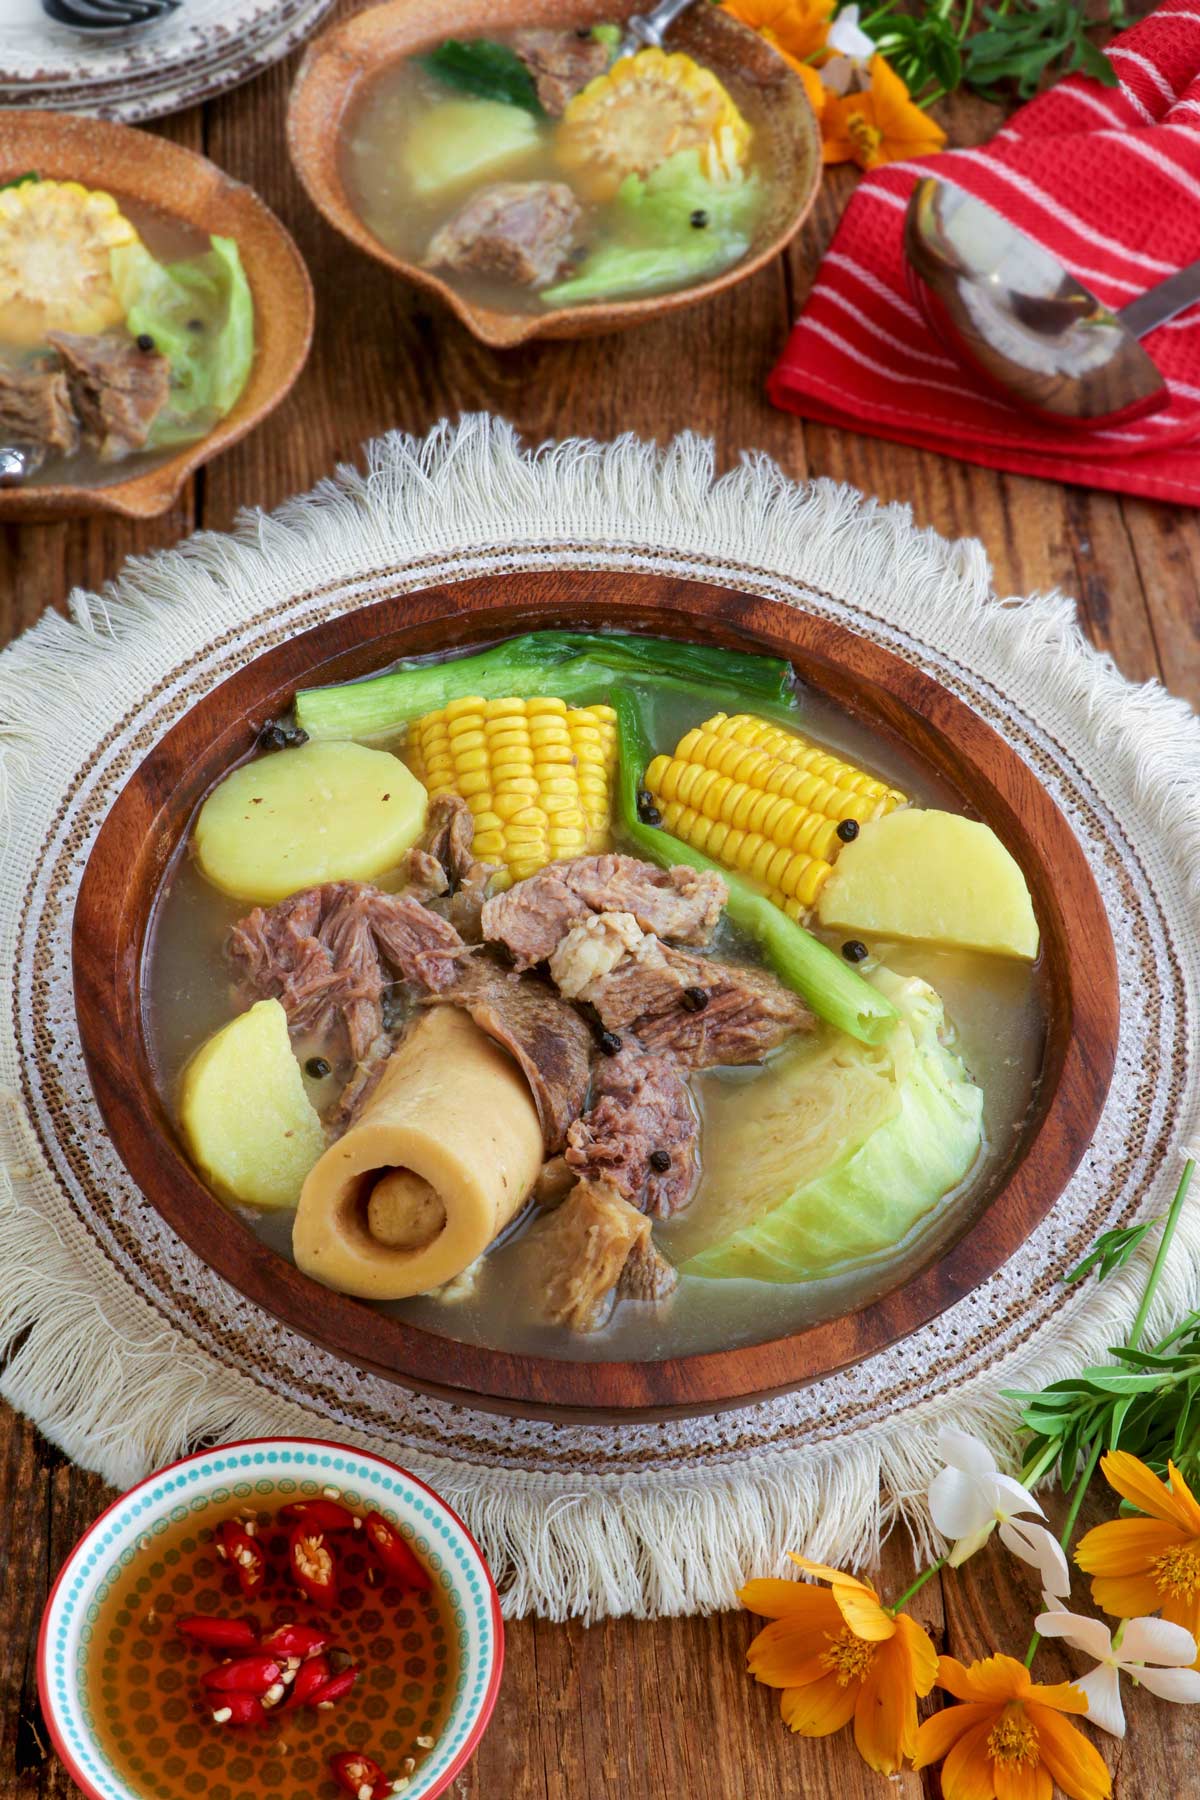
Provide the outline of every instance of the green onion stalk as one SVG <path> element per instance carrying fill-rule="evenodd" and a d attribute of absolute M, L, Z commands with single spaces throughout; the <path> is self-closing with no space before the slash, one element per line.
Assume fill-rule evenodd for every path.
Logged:
<path fill-rule="evenodd" d="M 878 1044 L 890 1034 L 899 1016 L 893 1004 L 819 939 L 791 919 L 776 904 L 737 873 L 729 871 L 671 834 L 640 820 L 636 797 L 650 756 L 637 704 L 631 693 L 617 690 L 611 698 L 617 717 L 619 756 L 617 806 L 622 833 L 645 858 L 664 868 L 680 864 L 719 874 L 728 889 L 727 916 L 754 939 L 767 962 L 783 983 L 799 994 L 818 1017 L 866 1044 Z"/>
<path fill-rule="evenodd" d="M 364 738 L 387 734 L 461 696 L 475 693 L 486 700 L 516 694 L 527 698 L 552 695 L 573 704 L 611 694 L 622 680 L 651 680 L 680 692 L 699 686 L 707 688 L 710 702 L 727 698 L 732 705 L 751 703 L 765 710 L 785 708 L 791 703 L 793 679 L 789 664 L 781 659 L 701 645 L 623 634 L 542 631 L 507 640 L 479 653 L 437 662 L 405 662 L 389 673 L 347 685 L 301 690 L 295 701 L 296 722 L 313 738 Z"/>

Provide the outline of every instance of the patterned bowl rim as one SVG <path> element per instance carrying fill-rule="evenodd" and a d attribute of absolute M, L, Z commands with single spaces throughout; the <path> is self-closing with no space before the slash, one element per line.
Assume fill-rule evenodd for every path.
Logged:
<path fill-rule="evenodd" d="M 504 1632 L 497 1587 L 479 1545 L 456 1512 L 426 1483 L 386 1457 L 332 1440 L 287 1436 L 237 1440 L 192 1453 L 158 1469 L 114 1500 L 76 1541 L 54 1581 L 42 1617 L 37 1646 L 36 1673 L 40 1703 L 53 1746 L 72 1780 L 92 1800 L 112 1800 L 113 1790 L 133 1800 L 145 1800 L 108 1762 L 93 1739 L 89 1746 L 107 1772 L 112 1792 L 97 1786 L 70 1748 L 55 1691 L 50 1634 L 61 1626 L 60 1640 L 66 1640 L 78 1604 L 85 1601 L 108 1571 L 111 1562 L 96 1552 L 86 1580 L 80 1573 L 81 1565 L 103 1535 L 103 1526 L 164 1479 L 194 1466 L 211 1464 L 232 1453 L 250 1451 L 279 1455 L 317 1450 L 358 1463 L 357 1478 L 369 1480 L 382 1471 L 406 1484 L 409 1491 L 393 1494 L 401 1511 L 420 1493 L 433 1502 L 450 1549 L 458 1550 L 464 1568 L 474 1563 L 483 1581 L 483 1596 L 475 1596 L 476 1616 L 472 1647 L 462 1655 L 466 1676 L 477 1662 L 476 1694 L 466 1699 L 457 1698 L 451 1711 L 463 1709 L 449 1763 L 439 1769 L 436 1751 L 428 1760 L 433 1783 L 425 1787 L 417 1774 L 407 1800 L 436 1800 L 468 1762 L 487 1728 L 499 1692 L 504 1660 Z M 455 1578 L 446 1589 L 449 1597 L 465 1598 L 462 1581 Z M 133 1513 L 120 1521 L 123 1531 L 132 1521 Z M 72 1591 L 65 1589 L 70 1577 L 77 1583 Z M 209 1468 L 209 1476 L 223 1472 Z"/>

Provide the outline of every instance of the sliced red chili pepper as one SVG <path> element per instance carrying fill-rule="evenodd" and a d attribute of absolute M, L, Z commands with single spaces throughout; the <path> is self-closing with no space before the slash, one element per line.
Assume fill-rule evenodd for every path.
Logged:
<path fill-rule="evenodd" d="M 323 1497 L 289 1503 L 280 1508 L 279 1518 L 290 1521 L 301 1520 L 312 1529 L 334 1533 L 348 1532 L 361 1528 L 361 1519 L 340 1503 Z"/>
<path fill-rule="evenodd" d="M 220 1703 L 212 1712 L 213 1721 L 220 1725 L 235 1727 L 263 1726 L 267 1721 L 267 1715 L 258 1696 L 246 1693 L 235 1692 L 217 1696 Z"/>
<path fill-rule="evenodd" d="M 331 1706 L 350 1692 L 357 1678 L 358 1668 L 351 1666 L 330 1678 L 309 1696 L 308 1704 L 317 1707 L 326 1707 Z"/>
<path fill-rule="evenodd" d="M 282 1677 L 281 1663 L 268 1656 L 260 1653 L 227 1662 L 202 1674 L 202 1682 L 210 1691 L 219 1693 L 246 1692 L 255 1694 L 261 1698 Z"/>
<path fill-rule="evenodd" d="M 330 1678 L 332 1673 L 327 1657 L 318 1654 L 303 1663 L 296 1674 L 283 1709 L 287 1712 L 312 1702 L 312 1697 Z"/>
<path fill-rule="evenodd" d="M 377 1784 L 383 1781 L 383 1770 L 373 1759 L 358 1751 L 347 1751 L 332 1755 L 329 1759 L 329 1767 L 335 1781 L 341 1789 L 355 1800 L 371 1800 Z M 384 1791 L 391 1792 L 389 1783 Z"/>
<path fill-rule="evenodd" d="M 190 1615 L 178 1619 L 177 1627 L 178 1632 L 196 1643 L 215 1650 L 248 1651 L 258 1648 L 258 1640 L 254 1629 L 248 1622 L 209 1615 Z"/>
<path fill-rule="evenodd" d="M 294 1581 L 304 1594 L 318 1606 L 328 1607 L 335 1603 L 338 1585 L 336 1562 L 333 1551 L 324 1534 L 313 1531 L 303 1520 L 292 1528 L 289 1538 L 289 1564 Z"/>
<path fill-rule="evenodd" d="M 428 1572 L 394 1527 L 378 1512 L 371 1512 L 365 1519 L 365 1529 L 368 1541 L 386 1570 L 401 1586 L 425 1592 L 432 1588 L 432 1580 Z"/>
<path fill-rule="evenodd" d="M 235 1570 L 243 1596 L 252 1597 L 262 1586 L 266 1572 L 266 1561 L 261 1547 L 239 1521 L 230 1519 L 224 1521 L 219 1529 L 218 1552 Z"/>
<path fill-rule="evenodd" d="M 328 1646 L 329 1634 L 321 1629 L 301 1624 L 290 1623 L 278 1626 L 262 1640 L 262 1648 L 270 1654 L 280 1657 L 295 1657 L 304 1659 L 319 1655 Z"/>

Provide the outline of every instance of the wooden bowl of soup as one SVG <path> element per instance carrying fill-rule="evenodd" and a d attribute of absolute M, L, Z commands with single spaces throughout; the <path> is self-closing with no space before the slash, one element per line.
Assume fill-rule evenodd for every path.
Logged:
<path fill-rule="evenodd" d="M 91 275 L 107 289 L 92 309 L 72 305 L 61 324 L 29 308 L 8 318 L 0 307 L 0 453 L 25 431 L 38 432 L 33 471 L 7 485 L 0 474 L 0 519 L 46 519 L 98 512 L 146 519 L 168 510 L 191 472 L 250 431 L 285 398 L 305 362 L 312 335 L 313 297 L 306 267 L 290 235 L 256 194 L 202 157 L 157 135 L 89 117 L 22 110 L 0 111 L 0 239 L 4 230 L 4 207 L 26 207 L 62 259 L 64 285 L 72 295 L 72 260 L 92 258 Z M 120 290 L 103 265 L 104 256 L 121 258 Z M 70 183 L 89 191 L 71 199 Z"/>
<path fill-rule="evenodd" d="M 744 173 L 667 206 L 661 171 L 618 193 L 616 173 L 572 166 L 561 150 L 572 111 L 560 117 L 465 95 L 420 61 L 446 40 L 496 40 L 508 57 L 521 32 L 583 34 L 601 21 L 623 26 L 637 1 L 499 0 L 498 4 L 435 0 L 390 0 L 344 21 L 314 41 L 301 64 L 288 111 L 288 139 L 293 162 L 315 205 L 330 223 L 361 250 L 444 301 L 479 339 L 500 348 L 538 337 L 572 337 L 612 331 L 695 303 L 750 276 L 779 252 L 800 228 L 816 198 L 822 167 L 819 128 L 800 77 L 763 39 L 711 4 L 697 4 L 672 27 L 666 46 L 718 77 L 751 139 Z M 507 195 L 511 209 L 479 226 L 480 195 Z M 553 108 L 586 70 L 556 88 L 537 85 Z M 558 207 L 559 225 L 530 219 L 530 207 Z M 632 230 L 644 246 L 631 261 L 619 253 Z M 527 255 L 529 230 L 542 230 L 541 248 Z M 485 229 L 510 234 L 496 245 L 480 236 Z"/>
<path fill-rule="evenodd" d="M 114 1146 L 150 1201 L 186 1243 L 241 1294 L 348 1361 L 412 1388 L 522 1415 L 640 1416 L 715 1410 L 802 1385 L 882 1350 L 925 1324 L 990 1277 L 1045 1217 L 1091 1139 L 1103 1106 L 1116 1052 L 1118 1005 L 1114 949 L 1103 905 L 1083 852 L 1031 766 L 974 712 L 919 668 L 840 626 L 781 603 L 655 573 L 590 573 L 564 569 L 553 574 L 514 574 L 393 596 L 291 636 L 214 686 L 160 738 L 125 786 L 99 833 L 81 884 L 74 920 L 74 968 L 79 1028 L 93 1083 Z M 561 1062 L 557 1023 L 520 1064 L 495 1048 L 510 1039 L 473 1037 L 469 1025 L 432 1042 L 451 1006 L 418 1007 L 384 1026 L 401 1034 L 373 1099 L 360 1094 L 351 1115 L 365 1130 L 370 1110 L 398 1098 L 409 1110 L 407 1143 L 441 1133 L 438 1155 L 453 1172 L 434 1193 L 451 1215 L 464 1208 L 476 1220 L 481 1188 L 506 1189 L 507 1204 L 486 1229 L 496 1234 L 466 1285 L 385 1303 L 361 1297 L 366 1290 L 342 1279 L 340 1268 L 374 1248 L 376 1188 L 347 1190 L 347 1239 L 333 1247 L 343 1264 L 320 1260 L 332 1240 L 300 1242 L 299 1223 L 312 1196 L 325 1205 L 319 1172 L 359 1127 L 355 1123 L 325 1151 L 312 1123 L 316 1106 L 328 1122 L 360 1070 L 328 1037 L 312 1036 L 294 1013 L 291 1045 L 282 1004 L 261 995 L 282 993 L 291 1007 L 323 953 L 304 937 L 320 930 L 327 902 L 404 910 L 412 872 L 367 882 L 330 888 L 302 924 L 288 895 L 318 879 L 351 873 L 348 864 L 307 866 L 264 888 L 261 873 L 246 875 L 277 828 L 269 820 L 281 790 L 327 741 L 330 699 L 304 700 L 299 710 L 317 735 L 306 746 L 263 749 L 263 722 L 286 719 L 298 692 L 357 682 L 413 658 L 430 713 L 400 730 L 360 709 L 382 690 L 369 684 L 333 695 L 334 710 L 349 705 L 357 722 L 335 749 L 361 762 L 369 750 L 383 761 L 367 767 L 367 812 L 349 838 L 356 858 L 379 830 L 389 830 L 415 768 L 431 792 L 440 791 L 435 767 L 450 768 L 438 734 L 470 756 L 467 769 L 496 771 L 494 796 L 474 774 L 467 785 L 480 858 L 486 853 L 505 874 L 493 887 L 506 906 L 531 892 L 516 840 L 529 844 L 525 817 L 505 801 L 501 765 L 513 766 L 509 787 L 563 792 L 572 782 L 604 784 L 592 762 L 606 758 L 604 695 L 630 693 L 646 718 L 646 752 L 695 761 L 708 688 L 693 690 L 694 667 L 680 689 L 654 684 L 645 672 L 684 653 L 699 667 L 721 667 L 746 700 L 740 708 L 734 695 L 711 729 L 748 729 L 731 751 L 765 741 L 752 720 L 764 707 L 759 680 L 763 657 L 782 659 L 791 710 L 798 707 L 807 744 L 805 768 L 842 782 L 840 826 L 821 840 L 836 875 L 892 822 L 950 820 L 954 834 L 979 840 L 1022 890 L 1025 924 L 1003 955 L 992 941 L 970 950 L 845 926 L 847 915 L 814 910 L 772 850 L 768 867 L 743 831 L 737 837 L 748 853 L 738 863 L 732 836 L 707 835 L 728 887 L 727 917 L 717 906 L 699 932 L 657 916 L 658 944 L 639 940 L 631 954 L 675 958 L 693 970 L 667 1023 L 671 1031 L 717 1031 L 740 1016 L 728 1006 L 730 972 L 705 957 L 738 964 L 731 979 L 748 984 L 750 1011 L 763 999 L 767 1017 L 788 1021 L 751 1056 L 723 1050 L 689 1058 L 685 1071 L 702 1124 L 684 1122 L 698 1153 L 699 1182 L 676 1215 L 652 1222 L 625 1201 L 612 1201 L 607 1216 L 633 1235 L 643 1278 L 667 1261 L 680 1271 L 674 1290 L 655 1297 L 647 1281 L 618 1294 L 604 1319 L 581 1319 L 561 1308 L 562 1246 L 553 1196 L 542 1189 L 542 1144 L 531 1094 L 552 1089 Z M 780 987 L 795 943 L 775 944 L 765 963 L 751 910 L 760 905 L 791 931 L 791 918 L 807 920 L 815 935 L 800 933 L 804 958 L 818 956 L 821 982 L 852 991 L 854 1009 L 882 982 L 902 1011 L 915 994 L 927 1010 L 915 1037 L 885 1037 L 883 1079 L 909 1078 L 914 1042 L 940 1063 L 952 1106 L 923 1145 L 901 1147 L 877 1137 L 862 1108 L 874 1108 L 875 1052 L 822 1022 L 815 1037 L 796 1019 L 796 994 Z M 266 1170 L 271 1177 L 298 1154 L 305 1132 L 314 1134 L 299 1198 L 258 1193 L 259 1206 L 221 1201 L 198 1098 L 231 1024 L 244 1031 L 257 1041 L 260 1025 L 275 1032 L 272 1066 L 287 1065 L 278 1154 Z M 502 640 L 559 629 L 622 634 L 631 661 L 621 677 L 600 675 L 587 691 L 601 710 L 574 716 L 554 694 L 567 678 L 558 666 L 539 684 L 532 674 L 522 691 L 543 697 L 522 703 L 503 698 L 514 678 L 505 667 L 501 686 L 478 687 L 477 666 L 446 661 Z M 685 868 L 656 873 L 644 861 L 643 841 L 662 827 L 697 843 L 705 828 L 672 811 L 673 776 L 653 761 L 643 771 L 650 788 L 637 800 L 639 828 L 631 834 L 625 789 L 611 803 L 610 836 L 588 837 L 584 858 L 608 845 L 620 854 L 604 864 L 603 874 L 649 879 L 690 905 L 709 878 Z M 795 1188 L 809 1125 L 819 1132 L 835 1103 L 848 1132 L 866 1132 L 876 1171 L 850 1187 L 800 1181 L 801 1214 L 780 1212 L 776 1199 Z M 548 950 L 490 922 L 485 909 L 475 934 L 509 944 L 508 973 L 487 946 L 451 951 L 501 989 L 533 986 L 546 1007 L 567 1007 L 564 970 L 552 952 L 548 970 L 561 991 L 552 996 L 544 966 L 516 975 Z M 608 1015 L 596 988 L 588 1030 L 615 1025 L 632 1034 L 625 1046 L 600 1033 L 590 1051 L 591 1100 L 580 1091 L 576 1109 L 613 1090 L 611 1056 L 654 1042 L 674 1052 L 675 1040 L 637 1022 L 632 1028 Z M 245 1093 L 252 1143 L 241 1145 L 242 1167 L 256 1163 L 274 1101 L 265 1061 L 234 1075 L 228 1063 L 215 1086 L 220 1106 Z M 290 852 L 324 858 L 343 821 L 363 800 L 357 772 L 333 779 L 337 804 L 322 833 L 303 831 Z M 308 972 L 289 996 L 289 976 L 231 996 L 231 973 L 241 978 L 265 944 L 287 942 L 286 968 Z M 738 1224 L 751 1230 L 756 1255 L 763 1249 L 756 1215 L 745 1215 L 746 1197 L 765 1193 L 774 1267 L 722 1259 Z M 471 900 L 466 876 L 458 893 L 437 901 L 438 879 L 423 892 L 427 911 L 408 912 L 453 947 L 452 918 L 474 943 L 458 902 Z M 672 1148 L 637 1164 L 639 1182 L 679 1167 L 681 1135 L 661 1108 L 652 1129 Z M 386 1082 L 418 1031 L 432 1039 L 425 1087 Z M 411 1153 L 370 1148 L 391 1172 L 437 1182 L 437 1170 Z M 233 826 L 234 860 L 220 849 L 217 814 L 236 789 L 242 803 L 224 811 Z M 820 785 L 788 772 L 786 791 L 807 807 Z M 888 1225 L 888 1210 L 911 1176 L 916 1207 Z M 929 884 L 936 860 L 927 850 L 900 889 Z M 813 1090 L 810 1076 L 832 1051 L 835 1087 Z M 781 830 L 770 794 L 754 817 L 766 832 Z M 846 1066 L 864 1077 L 847 1109 L 841 1084 Z M 582 1139 L 568 1130 L 567 1144 L 597 1142 L 604 1136 L 596 1112 Z M 579 851 L 559 835 L 544 855 L 570 857 Z M 780 1217 L 791 1232 L 799 1217 L 804 1247 L 774 1231 Z M 529 1155 L 535 1160 L 508 1193 L 510 1172 Z M 567 728 L 576 734 L 562 755 L 552 748 Z M 352 938 L 340 926 L 326 931 L 324 943 Z M 821 1152 L 841 1167 L 841 1142 Z M 730 861 L 753 872 L 748 882 L 730 872 Z M 625 1272 L 619 1261 L 603 1278 L 611 1285 Z M 611 638 L 600 638 L 597 655 L 612 657 Z M 552 1319 L 548 1305 L 552 1269 L 557 1286 Z M 522 759 L 522 731 L 538 751 Z M 226 1159 L 226 1174 L 239 1193 L 237 1169 Z M 564 869 L 584 866 L 557 862 L 558 901 Z M 727 1055 L 731 1066 L 709 1067 L 717 1054 Z M 476 698 L 450 702 L 461 686 Z M 852 775 L 833 777 L 831 758 Z M 923 1197 L 917 1190 L 942 1170 Z M 586 667 L 570 678 L 592 681 Z M 657 1210 L 643 1188 L 642 1207 Z M 742 910 L 733 912 L 736 881 Z M 662 949 L 671 940 L 693 948 Z M 980 885 L 994 899 L 992 878 Z"/>

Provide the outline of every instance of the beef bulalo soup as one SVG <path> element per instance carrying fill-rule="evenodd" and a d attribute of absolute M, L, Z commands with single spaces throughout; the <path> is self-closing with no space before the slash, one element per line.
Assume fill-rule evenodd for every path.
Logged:
<path fill-rule="evenodd" d="M 300 692 L 290 718 L 265 722 L 256 751 L 205 798 L 160 895 L 147 955 L 147 1031 L 160 1081 L 193 1161 L 214 1192 L 314 1280 L 458 1339 L 558 1357 L 658 1357 L 764 1340 L 847 1310 L 896 1285 L 985 1206 L 1018 1147 L 1038 1081 L 1044 1039 L 1038 927 L 1023 874 L 1001 841 L 910 760 L 765 657 L 615 634 L 533 633 L 457 659 L 411 661 L 360 684 Z"/>
<path fill-rule="evenodd" d="M 255 340 L 253 301 L 235 241 L 207 236 L 149 206 L 69 181 L 45 180 L 34 171 L 0 188 L 0 485 L 59 483 L 98 485 L 121 478 L 205 436 L 232 409 L 250 374 Z"/>
<path fill-rule="evenodd" d="M 496 40 L 451 41 L 380 70 L 352 114 L 343 139 L 343 176 L 354 206 L 380 242 L 406 259 L 436 271 L 467 297 L 498 310 L 538 311 L 692 287 L 736 264 L 746 254 L 777 172 L 763 91 L 734 68 L 710 69 L 685 53 L 646 48 L 620 56 L 617 26 L 518 30 Z"/>

